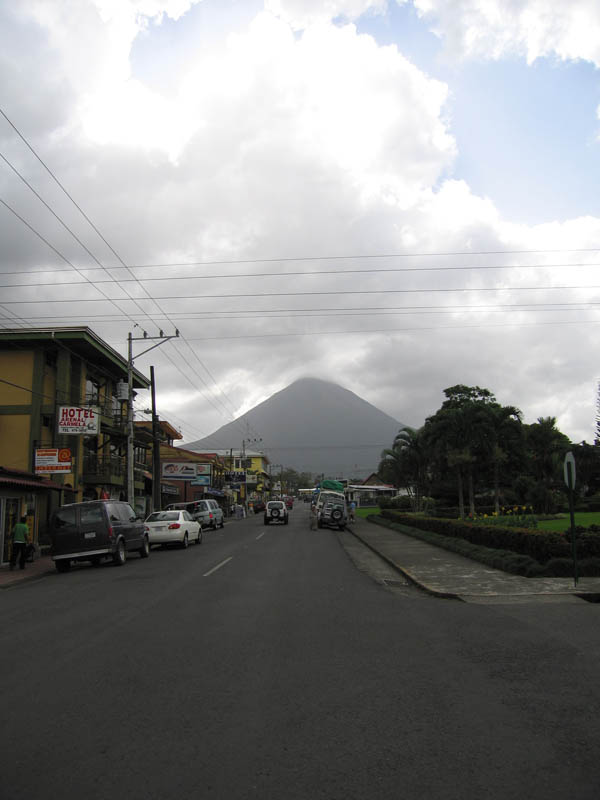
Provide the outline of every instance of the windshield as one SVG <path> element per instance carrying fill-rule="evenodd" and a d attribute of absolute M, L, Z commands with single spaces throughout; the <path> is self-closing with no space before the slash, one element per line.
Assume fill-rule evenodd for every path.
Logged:
<path fill-rule="evenodd" d="M 279 509 L 283 508 L 284 504 L 283 502 L 270 502 L 268 505 L 269 508 L 279 508 Z"/>
<path fill-rule="evenodd" d="M 179 511 L 162 511 L 160 512 L 154 512 L 147 518 L 146 522 L 165 521 L 170 521 L 179 519 Z"/>

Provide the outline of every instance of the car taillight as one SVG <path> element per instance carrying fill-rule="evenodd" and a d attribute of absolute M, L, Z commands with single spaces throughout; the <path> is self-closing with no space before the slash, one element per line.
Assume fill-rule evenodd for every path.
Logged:
<path fill-rule="evenodd" d="M 212 519 L 213 517 L 213 513 L 211 512 L 209 512 L 209 518 Z"/>
<path fill-rule="evenodd" d="M 108 536 L 109 538 L 113 538 L 113 530 L 112 526 L 109 526 L 108 529 Z"/>
<path fill-rule="evenodd" d="M 181 527 L 180 523 L 171 523 L 170 525 L 169 523 L 168 529 L 178 529 Z"/>
<path fill-rule="evenodd" d="M 145 532 L 149 532 L 150 530 L 148 526 L 144 526 L 144 528 Z"/>

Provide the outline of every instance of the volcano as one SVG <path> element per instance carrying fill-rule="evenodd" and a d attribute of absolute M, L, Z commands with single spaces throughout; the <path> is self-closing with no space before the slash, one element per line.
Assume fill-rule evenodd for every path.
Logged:
<path fill-rule="evenodd" d="M 302 378 L 275 394 L 232 422 L 225 425 L 207 437 L 184 445 L 186 449 L 201 452 L 241 448 L 245 430 L 246 449 L 251 450 L 263 450 L 273 464 L 303 472 L 341 478 L 365 478 L 377 469 L 382 449 L 391 447 L 395 436 L 403 424 L 380 410 L 351 391 L 337 384 L 313 378 Z M 258 436 L 263 440 L 257 444 Z"/>

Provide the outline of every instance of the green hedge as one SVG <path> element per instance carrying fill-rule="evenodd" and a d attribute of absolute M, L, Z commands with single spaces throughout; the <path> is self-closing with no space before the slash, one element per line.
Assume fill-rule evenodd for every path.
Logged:
<path fill-rule="evenodd" d="M 492 568 L 527 577 L 571 577 L 573 573 L 573 563 L 571 557 L 555 557 L 542 564 L 531 556 L 512 551 L 475 544 L 463 538 L 456 538 L 434 532 L 430 529 L 416 529 L 414 517 L 410 517 L 408 525 L 382 518 L 381 514 L 368 516 L 370 522 L 396 530 L 403 533 L 485 564 Z M 578 573 L 580 577 L 600 575 L 600 558 L 578 558 Z"/>
<path fill-rule="evenodd" d="M 449 520 L 431 517 L 417 517 L 388 510 L 384 510 L 381 515 L 386 519 L 419 529 L 429 531 L 454 539 L 461 539 L 473 544 L 493 549 L 508 551 L 530 557 L 542 565 L 554 559 L 570 559 L 572 551 L 570 540 L 565 534 L 525 528 L 504 527 L 479 523 L 475 524 L 459 520 Z M 600 532 L 590 531 L 583 533 L 579 529 L 577 537 L 577 559 L 600 558 Z"/>

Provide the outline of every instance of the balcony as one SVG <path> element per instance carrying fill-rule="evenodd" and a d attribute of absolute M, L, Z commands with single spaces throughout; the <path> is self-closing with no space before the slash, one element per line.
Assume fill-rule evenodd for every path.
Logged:
<path fill-rule="evenodd" d="M 106 400 L 99 400 L 96 395 L 86 395 L 84 401 L 84 405 L 94 406 L 99 408 L 103 427 L 124 430 L 127 424 L 127 408 L 126 404 L 120 403 L 115 403 L 113 398 Z"/>
<path fill-rule="evenodd" d="M 86 453 L 83 459 L 83 481 L 87 483 L 94 483 L 121 484 L 125 481 L 126 473 L 126 459 L 125 457 L 107 453 Z"/>

